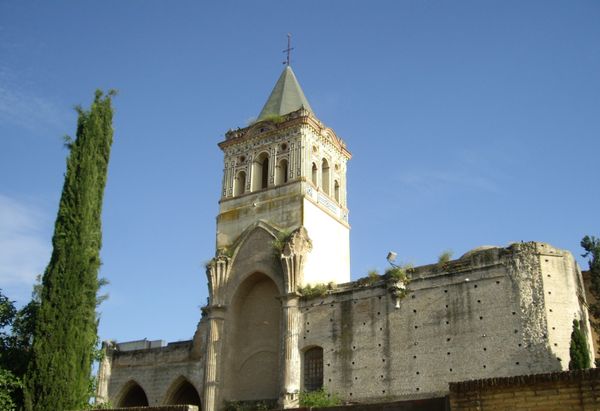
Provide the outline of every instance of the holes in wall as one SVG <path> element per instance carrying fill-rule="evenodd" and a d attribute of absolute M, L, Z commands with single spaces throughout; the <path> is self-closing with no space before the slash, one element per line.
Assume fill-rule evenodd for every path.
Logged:
<path fill-rule="evenodd" d="M 350 363 L 353 365 L 355 365 L 355 362 L 353 361 Z"/>
<path fill-rule="evenodd" d="M 383 328 L 381 326 L 379 330 L 382 331 L 383 331 Z"/>
<path fill-rule="evenodd" d="M 384 390 L 382 390 L 382 392 L 384 395 L 386 391 Z"/>
<path fill-rule="evenodd" d="M 416 297 L 413 293 L 411 296 L 412 299 L 415 299 Z"/>
<path fill-rule="evenodd" d="M 420 391 L 420 388 L 418 387 L 417 386 L 416 391 Z"/>
<path fill-rule="evenodd" d="M 522 347 L 522 344 L 520 343 L 519 342 L 518 347 Z"/>
<path fill-rule="evenodd" d="M 415 309 L 413 309 L 413 313 L 417 313 L 417 310 Z"/>
<path fill-rule="evenodd" d="M 384 358 L 383 357 L 382 362 L 385 362 L 387 360 Z"/>
<path fill-rule="evenodd" d="M 446 289 L 445 288 L 444 293 L 447 293 L 449 291 Z"/>
<path fill-rule="evenodd" d="M 350 391 L 349 396 L 353 396 L 353 393 L 351 392 Z"/>
<path fill-rule="evenodd" d="M 352 349 L 355 350 L 356 350 L 356 346 L 353 346 Z"/>
<path fill-rule="evenodd" d="M 500 284 L 500 281 L 498 280 L 497 279 L 496 284 Z"/>
<path fill-rule="evenodd" d="M 358 381 L 358 377 L 354 377 L 355 382 L 357 379 Z"/>
<path fill-rule="evenodd" d="M 486 367 L 486 365 L 483 365 L 484 370 Z"/>
<path fill-rule="evenodd" d="M 449 352 L 447 352 L 448 357 L 450 355 L 452 354 Z"/>
<path fill-rule="evenodd" d="M 512 315 L 516 315 L 516 312 L 514 311 L 513 310 Z"/>
<path fill-rule="evenodd" d="M 418 357 L 415 355 L 413 355 L 413 359 L 416 359 Z"/>
<path fill-rule="evenodd" d="M 487 351 L 487 348 L 485 347 L 483 347 L 483 351 Z"/>
<path fill-rule="evenodd" d="M 549 309 L 549 312 L 553 312 L 553 309 Z"/>
<path fill-rule="evenodd" d="M 518 362 L 515 362 L 516 365 L 520 365 L 520 362 L 516 361 Z"/>
<path fill-rule="evenodd" d="M 306 325 L 310 325 L 310 322 L 306 322 Z"/>
<path fill-rule="evenodd" d="M 418 329 L 418 326 L 416 325 L 413 327 L 416 329 Z"/>
<path fill-rule="evenodd" d="M 447 342 L 451 341 L 451 339 L 449 336 L 446 340 Z"/>
<path fill-rule="evenodd" d="M 474 288 L 478 288 L 478 285 L 476 284 L 475 283 Z"/>
<path fill-rule="evenodd" d="M 481 303 L 481 300 L 477 300 L 477 303 Z"/>
<path fill-rule="evenodd" d="M 382 313 L 378 312 L 377 311 L 377 315 L 380 315 Z"/>
<path fill-rule="evenodd" d="M 420 372 L 418 371 L 416 371 L 416 375 L 420 375 Z"/>
<path fill-rule="evenodd" d="M 378 346 L 381 347 L 381 343 L 379 343 Z"/>
<path fill-rule="evenodd" d="M 445 308 L 447 309 L 449 307 L 446 303 Z"/>
<path fill-rule="evenodd" d="M 515 329 L 514 332 L 516 335 L 518 332 L 518 330 Z"/>
<path fill-rule="evenodd" d="M 366 322 L 363 322 L 363 326 L 367 325 L 366 324 Z"/>
<path fill-rule="evenodd" d="M 449 372 L 453 372 L 453 369 L 451 368 L 450 367 Z"/>
<path fill-rule="evenodd" d="M 483 320 L 483 316 L 480 316 L 479 319 L 482 320 Z"/>
<path fill-rule="evenodd" d="M 329 322 L 333 322 L 333 318 L 328 319 L 331 321 Z"/>

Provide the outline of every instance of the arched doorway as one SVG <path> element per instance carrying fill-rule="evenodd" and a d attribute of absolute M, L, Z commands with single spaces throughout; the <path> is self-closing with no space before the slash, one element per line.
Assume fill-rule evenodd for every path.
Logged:
<path fill-rule="evenodd" d="M 230 325 L 231 329 L 228 359 L 229 363 L 227 379 L 232 383 L 228 386 L 229 399 L 241 401 L 249 400 L 278 399 L 279 385 L 280 327 L 281 315 L 281 304 L 278 298 L 280 293 L 275 283 L 267 275 L 260 273 L 255 273 L 242 282 L 235 293 L 232 303 L 232 315 Z"/>
<path fill-rule="evenodd" d="M 200 406 L 201 400 L 198 392 L 194 386 L 184 377 L 179 377 L 172 385 L 168 392 L 165 402 L 166 405 L 195 405 Z"/>
<path fill-rule="evenodd" d="M 134 381 L 130 381 L 123 389 L 123 393 L 121 394 L 117 403 L 117 407 L 126 407 L 147 406 L 149 405 L 147 397 L 145 392 L 139 384 Z"/>

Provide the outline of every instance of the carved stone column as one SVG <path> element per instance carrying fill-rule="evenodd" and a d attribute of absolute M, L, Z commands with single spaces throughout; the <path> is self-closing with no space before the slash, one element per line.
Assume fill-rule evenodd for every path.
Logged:
<path fill-rule="evenodd" d="M 104 354 L 99 366 L 97 387 L 96 394 L 96 403 L 101 404 L 107 403 L 109 401 L 108 392 L 108 383 L 111 378 L 113 354 L 115 347 L 114 342 L 110 341 L 102 341 L 102 350 Z"/>
<path fill-rule="evenodd" d="M 222 340 L 225 316 L 225 292 L 230 270 L 230 258 L 224 255 L 219 255 L 207 264 L 207 274 L 209 285 L 209 305 L 204 309 L 207 314 L 208 322 L 208 335 L 206 347 L 205 381 L 204 384 L 204 411 L 217 411 L 219 407 L 221 395 L 221 374 L 223 357 L 222 352 Z"/>
<path fill-rule="evenodd" d="M 222 354 L 222 339 L 224 323 L 224 307 L 211 306 L 206 309 L 209 320 L 209 329 L 208 333 L 206 358 L 204 392 L 204 411 L 217 411 L 219 408 L 221 393 L 221 381 L 220 381 Z"/>
<path fill-rule="evenodd" d="M 299 346 L 299 339 L 301 316 L 299 309 L 299 300 L 298 287 L 303 284 L 304 272 L 304 263 L 306 255 L 312 250 L 312 245 L 305 228 L 301 227 L 292 233 L 285 245 L 281 258 L 284 274 L 284 282 L 287 294 L 282 298 L 283 308 L 283 349 L 282 386 L 279 402 L 283 408 L 292 408 L 298 406 L 300 386 L 301 364 Z"/>
<path fill-rule="evenodd" d="M 300 387 L 301 364 L 299 346 L 300 321 L 300 312 L 298 307 L 299 301 L 299 296 L 295 293 L 284 296 L 283 303 L 283 314 L 284 328 L 283 343 L 284 349 L 283 362 L 283 377 L 281 395 L 279 402 L 283 408 L 294 408 L 298 406 Z"/>

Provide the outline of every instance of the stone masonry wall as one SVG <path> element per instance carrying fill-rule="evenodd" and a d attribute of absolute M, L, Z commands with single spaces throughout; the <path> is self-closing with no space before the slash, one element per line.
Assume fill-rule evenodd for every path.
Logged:
<path fill-rule="evenodd" d="M 498 378 L 450 384 L 450 403 L 452 411 L 521 410 L 534 411 L 591 410 L 600 410 L 600 369 L 583 370 L 549 374 L 502 378 Z"/>
<path fill-rule="evenodd" d="M 420 398 L 445 395 L 449 382 L 481 378 L 510 376 L 564 370 L 568 364 L 568 346 L 564 340 L 570 334 L 573 320 L 584 312 L 577 297 L 577 268 L 570 269 L 569 253 L 555 250 L 553 267 L 540 264 L 540 243 L 524 243 L 505 248 L 490 248 L 473 251 L 443 267 L 435 265 L 420 267 L 415 270 L 409 293 L 395 309 L 393 299 L 383 283 L 358 287 L 341 288 L 328 296 L 305 301 L 301 308 L 303 319 L 300 342 L 301 350 L 320 345 L 324 351 L 324 385 L 328 391 L 334 392 L 346 401 L 380 402 L 406 398 Z M 567 301 L 547 299 L 547 290 L 563 296 Z M 546 315 L 560 308 L 564 312 L 547 320 Z M 542 276 L 550 274 L 557 283 L 544 282 Z M 548 330 L 548 320 L 551 324 L 552 334 Z M 555 286 L 551 291 L 544 287 Z"/>
<path fill-rule="evenodd" d="M 183 378 L 187 379 L 201 395 L 203 386 L 204 372 L 204 364 L 202 358 L 194 358 L 191 341 L 172 343 L 163 348 L 118 352 L 112 352 L 112 363 L 110 379 L 108 386 L 108 396 L 111 403 L 118 406 L 123 387 L 126 387 L 128 382 L 133 381 L 140 385 L 146 394 L 150 406 L 162 405 L 167 397 L 169 390 Z"/>

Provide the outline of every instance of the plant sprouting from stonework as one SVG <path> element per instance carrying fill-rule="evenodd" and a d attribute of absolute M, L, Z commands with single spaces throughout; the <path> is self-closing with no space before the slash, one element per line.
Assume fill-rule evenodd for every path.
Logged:
<path fill-rule="evenodd" d="M 438 268 L 443 269 L 445 269 L 450 261 L 453 255 L 453 253 L 451 250 L 447 250 L 443 252 L 438 256 L 438 263 L 437 261 Z"/>
<path fill-rule="evenodd" d="M 366 286 L 370 286 L 376 283 L 381 280 L 382 277 L 376 269 L 373 269 L 369 270 L 366 277 L 363 277 L 358 279 L 354 282 L 356 286 L 362 287 Z"/>
<path fill-rule="evenodd" d="M 277 234 L 277 238 L 276 239 L 272 241 L 272 245 L 277 256 L 281 255 L 284 249 L 286 244 L 289 240 L 292 234 L 290 231 L 286 230 L 282 230 Z"/>
<path fill-rule="evenodd" d="M 303 298 L 308 299 L 325 296 L 333 287 L 333 283 L 326 284 L 324 283 L 318 283 L 313 285 L 309 284 L 302 287 L 298 287 L 298 292 Z"/>
<path fill-rule="evenodd" d="M 411 264 L 406 264 L 402 265 L 396 265 L 387 269 L 384 274 L 384 276 L 386 279 L 390 288 L 393 289 L 393 293 L 396 298 L 402 298 L 406 296 L 409 292 L 408 285 L 411 281 L 410 276 L 414 269 Z"/>

